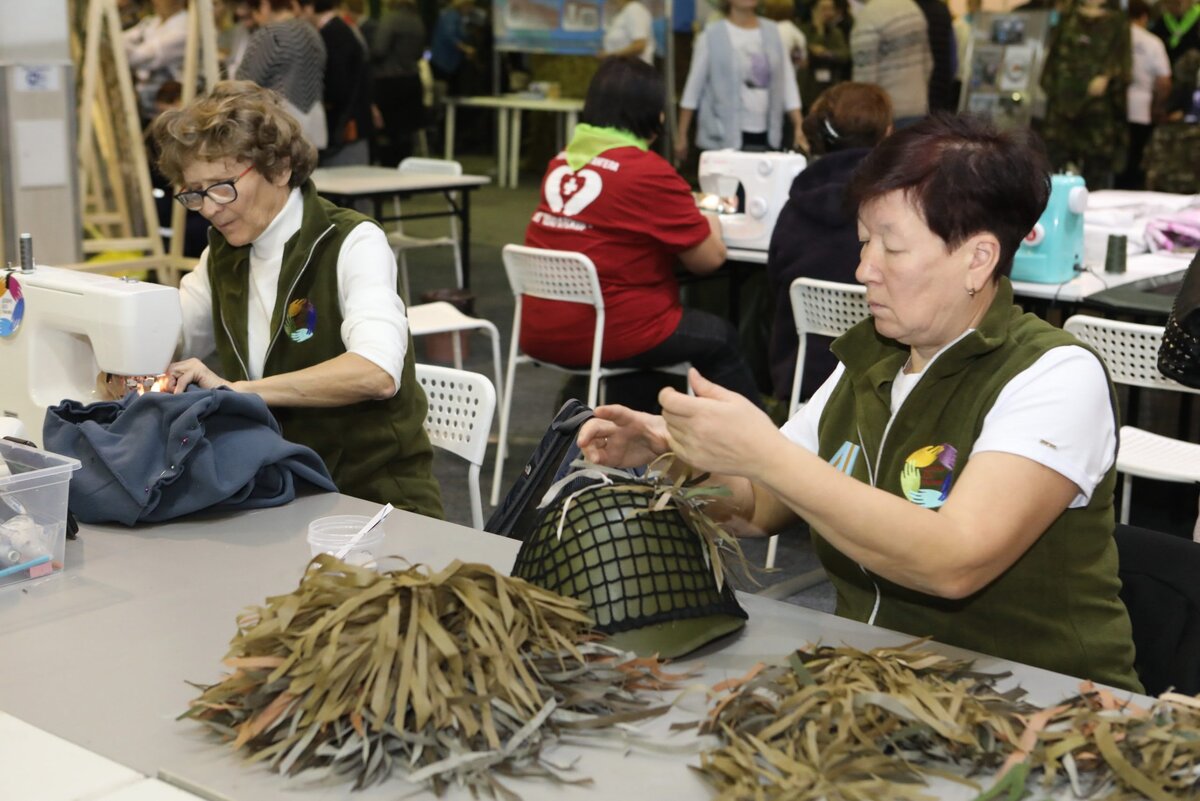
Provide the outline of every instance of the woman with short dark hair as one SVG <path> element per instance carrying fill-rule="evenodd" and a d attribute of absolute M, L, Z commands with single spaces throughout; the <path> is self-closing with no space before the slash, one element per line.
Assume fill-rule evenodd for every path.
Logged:
<path fill-rule="evenodd" d="M 160 154 L 158 168 L 179 191 L 174 198 L 212 223 L 206 247 L 195 269 L 182 279 L 183 353 L 191 357 L 168 367 L 168 390 L 182 393 L 190 384 L 205 389 L 225 388 L 259 395 L 272 410 L 286 438 L 313 448 L 321 457 L 342 493 L 441 518 L 440 490 L 432 475 L 432 448 L 423 427 L 428 402 L 415 377 L 412 347 L 404 305 L 397 293 L 395 259 L 380 224 L 351 210 L 339 208 L 319 197 L 310 176 L 316 162 L 316 150 L 276 93 L 246 81 L 224 81 L 184 108 L 161 114 L 150 129 Z M 216 357 L 221 375 L 201 360 Z"/>
<path fill-rule="evenodd" d="M 605 303 L 605 324 L 602 357 L 605 366 L 649 368 L 688 361 L 710 374 L 715 382 L 760 403 L 754 379 L 739 352 L 736 332 L 728 321 L 707 312 L 682 307 L 675 271 L 676 260 L 696 275 L 710 273 L 724 264 L 725 250 L 716 216 L 700 212 L 687 184 L 663 158 L 648 148 L 663 130 L 666 87 L 657 71 L 634 56 L 604 59 L 591 82 L 579 123 L 566 150 L 551 160 L 542 185 L 541 201 L 526 230 L 526 246 L 579 252 L 589 257 L 596 267 Z M 562 365 L 585 367 L 590 364 L 595 316 L 590 307 L 529 297 L 523 303 L 520 348 L 531 356 Z"/>
<path fill-rule="evenodd" d="M 1120 599 L 1113 517 L 1116 431 L 1114 393 L 1100 359 L 1071 336 L 1015 306 L 1008 274 L 1016 248 L 1040 216 L 1049 196 L 1049 168 L 1044 154 L 1025 132 L 1001 133 L 987 123 L 967 117 L 933 116 L 889 136 L 865 158 L 851 185 L 862 249 L 856 278 L 864 284 L 871 316 L 833 343 L 841 365 L 811 400 L 781 429 L 742 400 L 692 372 L 693 398 L 668 389 L 661 393 L 662 417 L 602 406 L 581 432 L 580 444 L 589 459 L 612 466 L 639 464 L 669 450 L 732 491 L 726 510 L 771 533 L 800 517 L 809 523 L 818 555 L 837 592 L 838 615 L 1127 689 L 1139 690 L 1129 617 Z"/>

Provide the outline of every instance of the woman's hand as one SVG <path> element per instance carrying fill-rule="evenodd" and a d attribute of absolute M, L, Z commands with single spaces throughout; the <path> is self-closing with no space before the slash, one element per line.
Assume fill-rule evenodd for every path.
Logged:
<path fill-rule="evenodd" d="M 771 442 L 780 436 L 777 429 L 768 416 L 743 396 L 708 381 L 693 367 L 687 376 L 696 397 L 690 397 L 670 388 L 664 389 L 659 396 L 671 451 L 699 471 L 733 474 L 755 479 L 759 459 L 769 451 Z"/>
<path fill-rule="evenodd" d="M 1099 97 L 1105 94 L 1108 84 L 1110 78 L 1106 75 L 1095 75 L 1089 82 L 1087 88 L 1087 93 L 1089 97 Z"/>
<path fill-rule="evenodd" d="M 809 144 L 801 128 L 797 126 L 794 131 L 793 146 L 794 150 L 805 154 L 809 153 Z"/>
<path fill-rule="evenodd" d="M 597 408 L 593 419 L 584 424 L 577 439 L 577 443 L 589 461 L 605 466 L 622 468 L 643 466 L 668 451 L 666 426 L 661 417 L 637 411 L 618 405 L 605 405 Z"/>
<path fill-rule="evenodd" d="M 232 387 L 231 383 L 214 373 L 201 361 L 193 358 L 171 364 L 167 370 L 167 381 L 163 391 L 179 394 L 185 391 L 188 386 L 194 384 L 203 389 L 214 389 L 220 387 Z"/>
<path fill-rule="evenodd" d="M 676 165 L 682 165 L 687 159 L 689 148 L 688 142 L 684 136 L 680 134 L 677 138 L 674 144 L 674 156 Z"/>

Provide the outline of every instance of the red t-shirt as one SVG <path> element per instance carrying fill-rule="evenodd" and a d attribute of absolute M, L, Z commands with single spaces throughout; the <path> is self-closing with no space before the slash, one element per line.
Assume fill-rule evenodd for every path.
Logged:
<path fill-rule="evenodd" d="M 524 243 L 533 247 L 581 252 L 595 264 L 605 303 L 606 315 L 602 359 L 610 362 L 635 356 L 663 342 L 677 327 L 682 313 L 677 282 L 672 271 L 677 254 L 701 244 L 710 234 L 710 226 L 697 207 L 687 184 L 665 160 L 655 153 L 628 146 L 606 151 L 573 174 L 561 155 L 551 161 L 543 181 L 541 201 L 528 226 Z M 523 307 L 520 348 L 535 358 L 570 366 L 588 366 L 591 354 L 596 312 L 589 306 L 525 297 Z"/>

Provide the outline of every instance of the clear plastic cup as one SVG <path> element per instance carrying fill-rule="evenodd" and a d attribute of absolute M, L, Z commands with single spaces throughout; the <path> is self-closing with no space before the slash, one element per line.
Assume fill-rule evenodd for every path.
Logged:
<path fill-rule="evenodd" d="M 307 537 L 312 557 L 323 553 L 336 554 L 364 526 L 372 519 L 368 516 L 358 515 L 339 515 L 315 519 L 309 525 Z M 385 534 L 384 525 L 378 525 L 373 529 L 364 535 L 345 556 L 344 560 L 349 564 L 375 568 L 377 552 L 382 545 Z"/>

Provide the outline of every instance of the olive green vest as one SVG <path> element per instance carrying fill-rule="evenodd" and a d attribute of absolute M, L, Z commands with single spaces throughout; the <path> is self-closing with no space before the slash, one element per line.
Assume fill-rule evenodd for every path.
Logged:
<path fill-rule="evenodd" d="M 432 475 L 432 448 L 423 427 L 427 409 L 426 396 L 415 377 L 412 341 L 409 337 L 399 391 L 389 399 L 356 403 L 338 408 L 272 407 L 286 439 L 309 446 L 322 457 L 341 493 L 439 518 L 443 516 L 439 487 Z M 264 376 L 303 370 L 345 353 L 337 279 L 337 261 L 344 238 L 360 223 L 372 220 L 356 212 L 337 207 L 318 197 L 311 180 L 303 185 L 303 217 L 301 227 L 285 245 L 276 300 L 270 326 L 273 335 L 264 362 Z M 213 301 L 213 323 L 223 375 L 231 380 L 246 380 L 250 246 L 232 247 L 214 227 L 209 233 L 208 269 Z"/>
<path fill-rule="evenodd" d="M 1118 595 L 1120 586 L 1112 504 L 1116 473 L 1114 466 L 1095 489 L 1087 507 L 1066 510 L 1019 560 L 990 584 L 965 599 L 951 600 L 905 588 L 868 572 L 814 533 L 817 552 L 837 591 L 837 614 L 867 622 L 879 596 L 876 625 L 1123 688 L 1141 690 L 1134 669 L 1134 650 L 1128 613 Z M 931 363 L 889 425 L 892 382 L 909 357 L 909 347 L 877 335 L 871 320 L 865 320 L 834 342 L 833 350 L 846 369 L 820 418 L 819 454 L 846 473 L 897 495 L 936 509 L 965 469 L 986 415 L 1007 383 L 1051 348 L 1079 344 L 1073 337 L 1012 305 L 1012 284 L 1004 277 L 998 295 L 979 326 Z M 927 446 L 941 446 L 940 459 L 916 453 Z"/>

